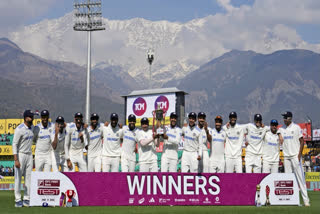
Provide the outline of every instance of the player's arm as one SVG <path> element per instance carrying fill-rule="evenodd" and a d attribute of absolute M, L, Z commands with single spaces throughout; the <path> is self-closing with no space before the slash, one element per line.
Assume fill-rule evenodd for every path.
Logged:
<path fill-rule="evenodd" d="M 207 139 L 211 144 L 212 138 L 212 134 L 211 136 L 210 131 L 208 127 L 207 122 L 205 122 L 204 129 L 205 132 L 207 137 Z"/>
<path fill-rule="evenodd" d="M 21 130 L 16 129 L 15 132 L 13 139 L 12 145 L 12 149 L 14 157 L 14 163 L 16 168 L 20 168 L 20 163 L 18 157 L 18 151 L 19 153 L 18 148 L 20 140 L 21 142 L 22 135 L 20 131 Z"/>
<path fill-rule="evenodd" d="M 299 163 L 301 159 L 304 146 L 304 141 L 302 131 L 300 127 L 298 125 L 297 128 L 298 134 L 300 145 L 298 157 Z"/>
<path fill-rule="evenodd" d="M 197 160 L 201 160 L 202 156 L 202 149 L 201 145 L 203 142 L 202 143 L 203 139 L 201 132 L 200 132 L 198 136 L 197 135 L 198 149 L 198 156 Z"/>
<path fill-rule="evenodd" d="M 69 155 L 69 150 L 71 142 L 70 143 L 71 139 L 71 130 L 67 128 L 67 131 L 65 139 L 65 146 L 64 144 L 65 152 L 65 157 L 67 161 L 67 165 L 69 169 L 72 169 L 73 168 Z"/>
<path fill-rule="evenodd" d="M 59 128 L 57 123 L 55 123 L 55 129 L 51 136 L 52 144 L 53 149 L 56 150 L 57 145 L 58 141 L 58 138 Z"/>
<path fill-rule="evenodd" d="M 154 140 L 159 137 L 155 134 L 153 134 L 152 138 L 146 139 L 141 139 L 140 137 L 139 143 L 142 145 L 140 146 L 145 146 L 149 144 Z"/>

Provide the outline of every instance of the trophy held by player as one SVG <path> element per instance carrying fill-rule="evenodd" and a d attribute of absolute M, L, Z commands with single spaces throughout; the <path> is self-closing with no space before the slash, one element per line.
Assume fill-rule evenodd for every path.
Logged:
<path fill-rule="evenodd" d="M 155 121 L 156 123 L 156 134 L 159 135 L 163 135 L 164 133 L 164 124 L 166 112 L 162 109 L 161 110 L 160 105 L 158 105 L 156 110 L 153 111 L 153 132 L 155 128 Z"/>
<path fill-rule="evenodd" d="M 66 192 L 67 200 L 66 207 L 72 207 L 73 203 L 73 199 L 75 195 L 76 194 L 74 190 L 67 190 Z"/>

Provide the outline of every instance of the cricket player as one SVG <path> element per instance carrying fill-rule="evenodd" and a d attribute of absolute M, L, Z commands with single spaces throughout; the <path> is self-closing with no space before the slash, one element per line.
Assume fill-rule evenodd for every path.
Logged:
<path fill-rule="evenodd" d="M 262 150 L 263 165 L 262 170 L 263 173 L 278 173 L 279 168 L 279 164 L 280 144 L 280 140 L 277 131 L 278 121 L 274 119 L 270 121 L 270 131 L 266 132 L 263 143 Z"/>
<path fill-rule="evenodd" d="M 210 158 L 209 171 L 211 173 L 224 173 L 225 169 L 225 151 L 226 134 L 224 130 L 222 128 L 223 120 L 221 116 L 216 116 L 215 121 L 215 128 L 211 129 L 210 128 L 206 131 L 207 133 L 207 138 L 210 143 L 211 152 L 210 155 L 209 160 Z"/>
<path fill-rule="evenodd" d="M 123 140 L 121 154 L 121 168 L 122 172 L 133 172 L 135 171 L 136 161 L 136 145 L 138 141 L 137 136 L 139 130 L 137 129 L 135 125 L 136 123 L 136 119 L 135 115 L 131 114 L 128 117 L 128 126 L 124 126 L 123 129 Z"/>
<path fill-rule="evenodd" d="M 23 115 L 24 117 L 24 123 L 20 124 L 15 130 L 12 145 L 12 149 L 14 158 L 15 174 L 14 172 L 15 181 L 15 185 L 14 189 L 15 195 L 15 207 L 29 206 L 30 195 L 31 173 L 33 166 L 33 159 L 31 145 L 32 147 L 34 133 L 33 132 L 34 128 L 32 124 L 34 116 L 34 113 L 30 110 L 26 110 Z M 23 201 L 22 203 L 21 199 L 21 181 L 23 175 L 25 179 L 25 185 Z"/>
<path fill-rule="evenodd" d="M 159 143 L 159 135 L 157 135 L 150 129 L 149 128 L 149 122 L 148 118 L 144 117 L 141 120 L 141 125 L 142 129 L 138 133 L 138 148 L 139 158 L 140 172 L 158 172 L 157 158 L 156 147 L 158 147 Z"/>
<path fill-rule="evenodd" d="M 67 168 L 67 163 L 65 157 L 65 139 L 66 135 L 65 122 L 64 118 L 62 116 L 58 116 L 56 119 L 55 128 L 51 135 L 52 147 L 53 147 L 52 158 L 52 168 L 53 172 L 58 172 L 60 167 L 62 172 L 63 172 L 68 169 Z"/>
<path fill-rule="evenodd" d="M 233 173 L 235 169 L 236 174 L 237 173 L 242 173 L 242 156 L 241 158 L 244 134 L 244 130 L 242 126 L 236 123 L 237 119 L 237 113 L 233 111 L 229 115 L 229 126 L 226 125 L 222 128 L 225 130 L 226 134 L 225 154 L 226 160 L 226 173 Z"/>
<path fill-rule="evenodd" d="M 200 135 L 201 143 L 200 145 L 202 153 L 201 156 L 202 157 L 200 161 L 199 162 L 199 168 L 198 170 L 201 174 L 201 172 L 208 173 L 209 171 L 209 156 L 207 144 L 207 136 L 206 132 L 209 131 L 208 128 L 206 120 L 206 114 L 203 112 L 199 112 L 198 115 L 198 127 L 201 131 L 201 137 Z"/>
<path fill-rule="evenodd" d="M 170 126 L 166 127 L 166 130 L 163 136 L 164 140 L 164 145 L 161 160 L 161 172 L 177 172 L 178 156 L 178 144 L 180 143 L 182 134 L 182 130 L 177 126 L 177 121 L 178 115 L 174 112 L 173 111 L 170 115 Z"/>
<path fill-rule="evenodd" d="M 74 123 L 72 123 L 68 124 L 67 128 L 67 132 L 65 140 L 65 157 L 67 160 L 68 171 L 75 171 L 75 165 L 76 163 L 80 172 L 87 172 L 87 164 L 84 158 L 83 151 L 88 142 L 88 134 L 87 130 L 84 126 L 82 113 L 78 112 L 77 112 L 74 117 Z"/>
<path fill-rule="evenodd" d="M 42 111 L 41 112 L 41 123 L 34 127 L 34 142 L 36 143 L 35 156 L 35 170 L 37 171 L 41 171 L 50 172 L 52 167 L 52 150 L 53 152 L 51 136 L 54 130 L 54 125 L 50 122 L 49 121 L 49 112 L 48 110 L 44 110 Z"/>
<path fill-rule="evenodd" d="M 121 138 L 123 138 L 123 131 L 118 122 L 119 119 L 118 114 L 114 113 L 113 112 L 110 116 L 110 125 L 109 123 L 107 127 L 105 125 L 103 128 L 103 140 L 104 138 L 102 153 L 102 168 L 103 172 L 109 172 L 111 169 L 111 172 L 118 172 L 119 170 L 120 159 L 121 151 Z"/>
<path fill-rule="evenodd" d="M 101 172 L 102 162 L 101 158 L 102 159 L 101 155 L 103 146 L 102 145 L 103 133 L 103 129 L 104 125 L 103 124 L 99 124 L 99 115 L 95 113 L 93 113 L 90 118 L 91 122 L 89 127 L 88 128 L 88 135 L 89 133 L 88 141 L 89 139 L 88 146 L 88 154 L 87 152 L 88 160 L 88 172 Z"/>
<path fill-rule="evenodd" d="M 293 113 L 288 111 L 282 114 L 284 121 L 285 126 L 280 128 L 279 130 L 284 140 L 283 145 L 284 163 L 285 173 L 294 173 L 297 179 L 305 206 L 310 206 L 309 198 L 307 192 L 304 174 L 302 166 L 302 158 L 301 160 L 304 144 L 303 136 L 301 128 L 296 124 L 292 122 Z"/>
<path fill-rule="evenodd" d="M 198 173 L 199 160 L 200 161 L 201 160 L 201 156 L 202 152 L 200 144 L 202 142 L 200 138 L 201 136 L 201 130 L 197 127 L 195 122 L 196 122 L 197 117 L 196 113 L 192 112 L 190 112 L 188 116 L 189 122 L 188 126 L 182 128 L 182 134 L 184 137 L 184 143 L 183 152 L 181 160 L 181 172 L 187 172 Z"/>
<path fill-rule="evenodd" d="M 263 140 L 267 131 L 270 129 L 262 124 L 262 115 L 260 114 L 255 114 L 254 117 L 254 124 L 250 123 L 248 124 L 242 125 L 244 129 L 245 134 L 247 134 L 247 142 L 245 143 L 246 147 L 246 154 L 245 159 L 246 173 L 261 173 L 261 168 L 262 148 Z"/>

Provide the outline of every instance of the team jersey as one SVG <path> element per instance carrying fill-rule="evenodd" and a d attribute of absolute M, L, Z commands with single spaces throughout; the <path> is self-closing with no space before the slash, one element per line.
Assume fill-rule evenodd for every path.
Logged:
<path fill-rule="evenodd" d="M 213 161 L 217 161 L 219 162 L 224 161 L 225 145 L 226 138 L 226 134 L 224 130 L 222 129 L 218 132 L 215 127 L 214 129 L 209 128 L 209 132 L 212 137 L 212 141 L 210 142 L 211 146 L 211 148 L 210 159 Z"/>
<path fill-rule="evenodd" d="M 34 127 L 34 141 L 36 144 L 35 154 L 47 154 L 51 153 L 53 149 L 52 146 L 51 136 L 54 130 L 54 127 L 52 123 L 50 122 L 49 121 L 47 127 L 44 127 L 41 122 Z"/>
<path fill-rule="evenodd" d="M 77 156 L 81 154 L 82 156 L 83 152 L 83 151 L 88 142 L 88 138 L 87 140 L 88 134 L 88 130 L 83 127 L 82 127 L 78 130 L 75 123 L 71 122 L 73 123 L 71 123 L 67 125 L 65 143 L 65 158 L 69 160 L 70 156 Z M 79 135 L 81 132 L 83 135 L 84 142 L 81 142 Z"/>
<path fill-rule="evenodd" d="M 33 141 L 34 134 L 33 131 L 34 127 L 32 125 L 30 128 L 23 123 L 22 122 L 15 130 L 14 136 L 13 138 L 12 147 L 13 155 L 20 153 L 28 154 L 32 154 L 32 149 L 31 149 Z"/>
<path fill-rule="evenodd" d="M 104 124 L 97 124 L 97 127 L 94 129 L 92 129 L 92 126 L 89 126 L 88 129 L 88 135 L 89 133 L 88 142 L 88 156 L 92 157 L 96 157 L 101 155 L 103 146 L 102 147 L 103 129 Z"/>
<path fill-rule="evenodd" d="M 247 135 L 247 138 L 248 144 L 246 148 L 246 154 L 259 155 L 263 154 L 262 153 L 262 146 L 263 140 L 267 131 L 269 130 L 267 126 L 263 127 L 258 127 L 254 124 L 251 123 L 243 125 L 244 131 Z"/>
<path fill-rule="evenodd" d="M 104 156 L 115 157 L 119 157 L 121 153 L 121 145 L 120 147 L 121 142 L 121 138 L 123 138 L 123 130 L 121 129 L 117 126 L 114 128 L 113 129 L 110 123 L 107 127 L 105 126 L 103 126 L 103 146 L 102 155 Z"/>
<path fill-rule="evenodd" d="M 125 158 L 129 160 L 134 161 L 136 160 L 136 156 L 134 151 L 136 147 L 136 143 L 138 142 L 137 135 L 137 134 L 139 131 L 136 127 L 134 130 L 130 130 L 128 126 L 124 126 L 123 129 L 123 140 L 121 153 L 121 157 Z"/>
<path fill-rule="evenodd" d="M 167 158 L 171 159 L 178 160 L 178 152 L 177 154 L 178 148 L 178 144 L 180 143 L 182 134 L 182 130 L 178 127 L 176 126 L 172 128 L 171 126 L 167 126 L 166 129 L 166 134 L 168 137 L 168 139 L 165 139 L 164 142 L 163 150 L 163 154 L 166 154 Z"/>
<path fill-rule="evenodd" d="M 52 151 L 54 151 L 54 153 L 62 155 L 66 154 L 65 153 L 65 148 L 64 150 L 65 143 L 66 131 L 64 128 L 61 134 L 61 132 L 58 133 L 57 140 L 58 140 L 56 149 Z M 54 141 L 55 133 L 55 129 L 54 129 L 51 135 L 51 139 L 52 143 Z"/>
<path fill-rule="evenodd" d="M 200 145 L 202 152 L 206 151 L 207 153 L 208 149 L 207 140 L 207 135 L 205 129 L 203 128 L 197 127 L 199 128 L 201 132 L 199 140 L 201 141 Z M 208 128 L 209 130 L 209 127 Z"/>
<path fill-rule="evenodd" d="M 262 152 L 263 161 L 271 162 L 275 162 L 275 163 L 279 162 L 279 138 L 277 134 L 273 134 L 270 130 L 270 132 L 266 132 L 265 136 L 263 141 Z"/>
<path fill-rule="evenodd" d="M 140 141 L 146 139 L 152 139 L 153 137 L 153 133 L 151 129 L 146 130 L 148 131 L 140 130 L 138 133 L 138 148 L 139 158 L 139 162 L 149 163 L 156 162 L 157 160 L 157 156 L 155 142 L 153 139 L 152 142 L 147 145 L 141 145 Z"/>
<path fill-rule="evenodd" d="M 300 126 L 292 122 L 288 127 L 281 127 L 279 130 L 284 140 L 283 145 L 283 151 L 284 157 L 289 157 L 298 156 L 300 148 L 300 143 L 299 139 L 304 136 L 303 135 Z"/>
<path fill-rule="evenodd" d="M 226 127 L 226 124 L 223 128 L 226 133 L 226 139 L 225 152 L 225 156 L 229 158 L 236 158 L 241 157 L 242 151 L 243 138 L 244 134 L 244 130 L 243 126 L 236 124 L 233 128 L 230 124 L 229 128 Z"/>
<path fill-rule="evenodd" d="M 199 156 L 200 155 L 202 154 L 201 150 L 201 146 L 200 146 L 202 142 L 201 134 L 201 130 L 196 126 L 191 127 L 188 125 L 187 127 L 183 127 L 182 129 L 182 133 L 184 136 L 184 145 L 183 149 L 184 151 L 193 152 L 197 152 Z"/>

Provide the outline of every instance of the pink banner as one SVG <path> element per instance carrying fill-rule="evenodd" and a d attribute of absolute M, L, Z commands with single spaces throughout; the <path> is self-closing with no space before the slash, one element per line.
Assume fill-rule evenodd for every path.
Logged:
<path fill-rule="evenodd" d="M 148 205 L 215 205 L 255 205 L 256 186 L 269 174 L 242 174 L 226 173 L 216 174 L 204 173 L 200 175 L 193 173 L 62 173 L 68 177 L 75 186 L 79 199 L 79 206 L 114 206 L 137 205 L 141 206 Z"/>

